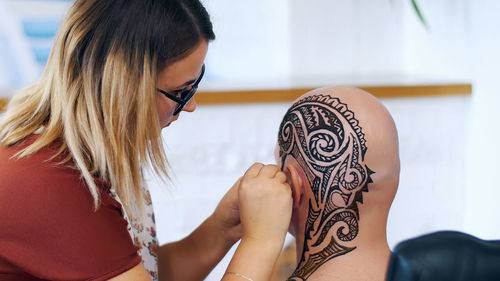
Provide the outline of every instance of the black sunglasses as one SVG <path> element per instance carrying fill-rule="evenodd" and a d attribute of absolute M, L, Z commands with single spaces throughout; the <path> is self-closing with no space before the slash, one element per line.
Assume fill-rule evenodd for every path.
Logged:
<path fill-rule="evenodd" d="M 190 87 L 189 89 L 187 88 L 178 91 L 177 90 L 175 94 L 168 93 L 158 88 L 157 87 L 157 91 L 158 91 L 168 98 L 178 103 L 179 104 L 175 110 L 173 114 L 174 116 L 177 115 L 190 100 L 196 92 L 198 87 L 198 85 L 202 79 L 205 71 L 205 66 L 203 63 L 202 67 L 201 72 L 199 76 L 196 80 Z"/>

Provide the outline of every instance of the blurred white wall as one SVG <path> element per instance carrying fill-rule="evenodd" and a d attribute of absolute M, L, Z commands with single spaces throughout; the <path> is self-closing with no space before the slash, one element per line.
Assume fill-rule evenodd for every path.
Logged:
<path fill-rule="evenodd" d="M 292 0 L 289 4 L 291 22 L 289 27 L 291 31 L 291 55 L 290 53 L 292 79 L 300 79 L 314 77 L 357 76 L 373 76 L 401 74 L 403 70 L 404 11 L 402 1 L 393 1 L 377 0 L 365 1 L 353 0 L 349 1 L 341 0 L 314 0 L 310 1 Z"/>
<path fill-rule="evenodd" d="M 21 25 L 21 20 L 18 14 L 14 13 L 9 4 L 11 4 L 4 1 L 0 1 L 0 97 L 3 95 L 2 90 L 8 90 L 31 82 L 35 80 L 40 73 L 33 54 L 30 49 L 29 43 L 23 33 Z"/>
<path fill-rule="evenodd" d="M 248 81 L 271 80 L 281 79 L 288 76 L 290 71 L 290 20 L 288 10 L 288 0 L 275 0 L 271 1 L 263 0 L 246 1 L 220 0 L 204 0 L 203 2 L 210 13 L 217 38 L 210 46 L 210 51 L 206 59 L 207 70 L 207 79 L 218 81 Z"/>
<path fill-rule="evenodd" d="M 419 2 L 429 21 L 430 29 L 426 30 L 416 21 L 415 17 L 406 17 L 407 29 L 405 43 L 405 68 L 408 73 L 420 75 L 424 74 L 436 77 L 451 77 L 460 78 L 467 77 L 473 84 L 473 94 L 469 104 L 470 112 L 463 125 L 466 135 L 452 135 L 465 140 L 465 150 L 458 152 L 465 155 L 463 164 L 465 168 L 463 178 L 465 185 L 465 193 L 463 230 L 485 238 L 498 239 L 500 235 L 500 225 L 496 217 L 500 210 L 497 200 L 500 195 L 500 185 L 495 175 L 499 166 L 500 148 L 495 144 L 500 136 L 499 130 L 500 112 L 498 108 L 500 101 L 498 78 L 498 67 L 500 63 L 500 30 L 500 20 L 496 12 L 500 9 L 500 2 L 493 0 L 446 0 L 438 1 L 426 0 Z"/>
<path fill-rule="evenodd" d="M 55 32 L 58 24 L 61 20 L 72 2 L 68 0 L 0 0 L 0 97 L 7 95 L 13 91 L 37 80 L 45 65 L 45 62 L 52 45 L 53 35 Z"/>

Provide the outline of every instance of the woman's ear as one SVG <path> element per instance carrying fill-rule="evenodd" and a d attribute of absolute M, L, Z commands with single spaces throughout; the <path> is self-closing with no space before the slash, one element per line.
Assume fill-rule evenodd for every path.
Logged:
<path fill-rule="evenodd" d="M 287 177 L 287 181 L 290 186 L 292 191 L 293 203 L 293 208 L 297 208 L 299 207 L 301 198 L 302 198 L 304 186 L 303 183 L 303 179 L 300 177 L 298 169 L 300 169 L 301 168 L 297 165 L 293 165 L 295 164 L 291 161 L 287 161 L 289 162 L 285 164 L 284 171 Z"/>

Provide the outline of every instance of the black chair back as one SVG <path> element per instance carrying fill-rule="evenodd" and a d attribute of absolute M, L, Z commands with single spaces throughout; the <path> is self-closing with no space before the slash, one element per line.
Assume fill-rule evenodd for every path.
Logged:
<path fill-rule="evenodd" d="M 500 281 L 500 240 L 496 241 L 485 241 L 464 233 L 452 231 L 444 231 L 429 234 L 401 242 L 395 248 L 391 256 L 387 274 L 386 281 Z"/>

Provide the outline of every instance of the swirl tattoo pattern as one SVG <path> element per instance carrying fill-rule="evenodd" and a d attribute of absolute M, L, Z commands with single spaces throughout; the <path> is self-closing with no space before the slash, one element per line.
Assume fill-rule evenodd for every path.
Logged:
<path fill-rule="evenodd" d="M 358 203 L 363 203 L 362 192 L 368 192 L 368 184 L 372 183 L 371 176 L 373 172 L 363 163 L 367 149 L 364 134 L 353 112 L 337 98 L 323 95 L 313 95 L 296 102 L 287 112 L 280 126 L 278 140 L 280 157 L 283 163 L 288 155 L 293 156 L 304 169 L 310 184 L 314 197 L 309 202 L 308 216 L 305 227 L 304 243 L 301 258 L 294 273 L 289 280 L 305 280 L 318 268 L 327 261 L 350 252 L 357 248 L 351 244 L 358 235 L 358 226 L 359 216 Z M 349 242 L 351 246 L 344 245 Z"/>

